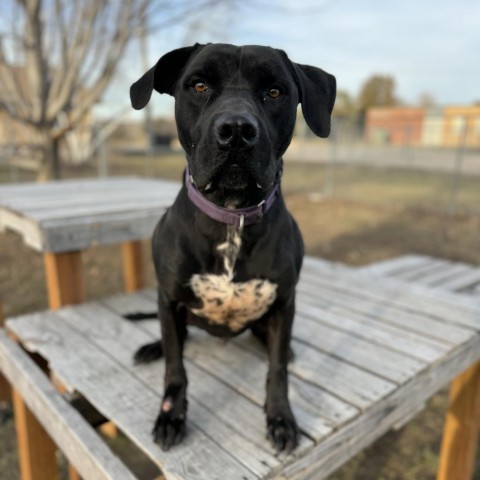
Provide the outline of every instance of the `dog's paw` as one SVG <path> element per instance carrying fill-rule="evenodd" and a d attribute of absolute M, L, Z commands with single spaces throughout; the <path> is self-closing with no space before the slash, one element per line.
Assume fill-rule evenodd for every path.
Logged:
<path fill-rule="evenodd" d="M 270 441 L 274 449 L 278 452 L 284 451 L 289 454 L 295 449 L 298 444 L 298 436 L 299 434 L 297 425 L 292 413 L 288 412 L 289 413 L 280 413 L 271 416 L 267 416 L 267 437 Z"/>
<path fill-rule="evenodd" d="M 157 341 L 144 345 L 137 350 L 134 355 L 134 364 L 143 364 L 152 362 L 159 359 L 163 356 L 163 349 L 162 340 Z"/>
<path fill-rule="evenodd" d="M 161 446 L 162 450 L 167 451 L 173 446 L 181 442 L 185 435 L 186 409 L 187 408 L 175 406 L 171 397 L 166 397 L 162 402 L 161 410 L 158 416 L 153 429 L 152 434 L 155 442 Z"/>

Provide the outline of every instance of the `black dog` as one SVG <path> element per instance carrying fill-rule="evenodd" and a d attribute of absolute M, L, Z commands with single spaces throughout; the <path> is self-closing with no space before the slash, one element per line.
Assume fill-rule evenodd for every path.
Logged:
<path fill-rule="evenodd" d="M 158 311 L 161 322 L 162 342 L 144 346 L 136 354 L 136 361 L 150 361 L 164 354 L 166 363 L 164 399 L 152 434 L 165 450 L 181 440 L 185 432 L 187 378 L 183 360 L 183 347 L 188 324 L 200 327 L 217 336 L 230 338 L 250 328 L 267 346 L 269 358 L 266 399 L 267 435 L 276 449 L 290 451 L 297 445 L 298 429 L 288 401 L 287 363 L 295 305 L 295 289 L 303 259 L 303 242 L 298 227 L 286 208 L 279 186 L 282 173 L 282 156 L 290 143 L 294 128 L 297 107 L 300 102 L 306 122 L 316 135 L 326 138 L 330 131 L 330 117 L 335 97 L 335 78 L 319 68 L 292 63 L 283 51 L 261 46 L 236 46 L 224 44 L 197 45 L 178 49 L 163 56 L 154 67 L 132 85 L 130 93 L 133 107 L 141 110 L 148 102 L 153 90 L 174 95 L 178 135 L 187 157 L 187 168 L 183 186 L 176 200 L 157 225 L 153 239 L 153 255 L 158 281 Z"/>

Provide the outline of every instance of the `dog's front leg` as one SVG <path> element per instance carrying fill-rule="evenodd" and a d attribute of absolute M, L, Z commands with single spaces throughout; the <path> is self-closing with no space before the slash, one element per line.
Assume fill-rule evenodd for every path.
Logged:
<path fill-rule="evenodd" d="M 165 372 L 164 395 L 161 406 L 160 412 L 155 423 L 153 431 L 154 440 L 159 443 L 164 450 L 168 450 L 173 445 L 181 441 L 185 433 L 185 425 L 187 406 L 186 392 L 187 388 L 187 377 L 183 362 L 183 347 L 186 334 L 186 312 L 184 308 L 178 308 L 177 302 L 170 302 L 159 292 L 158 306 L 161 322 L 163 349 L 165 360 Z"/>
<path fill-rule="evenodd" d="M 295 309 L 293 299 L 290 304 L 275 312 L 268 321 L 268 342 L 269 368 L 267 378 L 267 390 L 265 407 L 267 420 L 267 436 L 277 451 L 285 450 L 289 453 L 298 445 L 298 428 L 288 400 L 288 374 L 287 370 L 291 333 Z"/>

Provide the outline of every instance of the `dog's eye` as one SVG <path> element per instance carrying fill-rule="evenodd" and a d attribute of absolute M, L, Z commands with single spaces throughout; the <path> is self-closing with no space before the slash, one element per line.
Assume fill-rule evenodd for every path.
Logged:
<path fill-rule="evenodd" d="M 203 93 L 207 91 L 208 90 L 208 86 L 203 82 L 197 82 L 193 87 L 193 88 L 196 93 Z"/>
<path fill-rule="evenodd" d="M 276 99 L 280 97 L 281 95 L 281 91 L 277 88 L 271 88 L 267 93 L 271 98 Z"/>

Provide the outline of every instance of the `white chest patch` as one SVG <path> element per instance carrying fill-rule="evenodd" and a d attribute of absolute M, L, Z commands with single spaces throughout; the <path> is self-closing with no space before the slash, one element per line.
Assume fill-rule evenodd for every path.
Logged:
<path fill-rule="evenodd" d="M 249 321 L 258 319 L 266 313 L 275 300 L 277 286 L 267 280 L 255 279 L 245 282 L 233 282 L 226 274 L 222 275 L 205 274 L 192 276 L 190 286 L 195 294 L 203 303 L 202 308 L 192 309 L 193 314 L 206 318 L 213 324 L 227 325 L 234 331 L 238 331 Z"/>
<path fill-rule="evenodd" d="M 202 307 L 191 310 L 194 314 L 207 319 L 212 324 L 223 325 L 227 326 L 233 331 L 241 330 L 247 322 L 258 319 L 265 314 L 276 299 L 277 286 L 268 280 L 254 279 L 244 282 L 233 282 L 234 267 L 241 245 L 241 238 L 242 228 L 227 225 L 227 241 L 216 248 L 223 258 L 225 273 L 220 275 L 214 274 L 196 274 L 191 277 L 189 284 L 196 297 L 202 301 Z"/>

